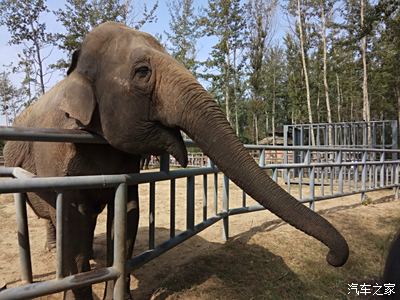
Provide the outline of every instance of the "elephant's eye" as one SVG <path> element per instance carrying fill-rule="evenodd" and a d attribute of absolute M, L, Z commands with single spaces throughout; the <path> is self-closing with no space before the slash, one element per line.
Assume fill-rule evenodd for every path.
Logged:
<path fill-rule="evenodd" d="M 150 72 L 150 69 L 146 66 L 142 66 L 135 69 L 135 76 L 138 76 L 139 78 L 143 78 L 147 76 Z"/>

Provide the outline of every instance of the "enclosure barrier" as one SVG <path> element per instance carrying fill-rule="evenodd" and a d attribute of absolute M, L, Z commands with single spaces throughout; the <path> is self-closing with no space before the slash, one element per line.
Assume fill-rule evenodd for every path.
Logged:
<path fill-rule="evenodd" d="M 0 291 L 0 299 L 24 299 L 37 297 L 70 289 L 115 279 L 114 299 L 123 299 L 125 287 L 125 274 L 139 267 L 219 221 L 223 221 L 223 239 L 229 239 L 229 216 L 265 209 L 259 205 L 252 205 L 246 194 L 242 193 L 239 206 L 231 208 L 230 180 L 222 174 L 222 194 L 218 186 L 219 177 L 217 167 L 209 161 L 208 166 L 200 168 L 169 170 L 169 155 L 165 155 L 161 157 L 160 171 L 135 174 L 58 177 L 40 178 L 20 168 L 0 167 L 0 176 L 14 178 L 0 180 L 0 193 L 14 193 L 18 231 L 21 271 L 21 279 L 28 284 Z M 258 153 L 257 157 L 260 167 L 264 168 L 276 182 L 304 203 L 309 203 L 311 208 L 315 210 L 315 202 L 353 194 L 361 194 L 363 201 L 366 192 L 382 189 L 394 189 L 394 196 L 398 198 L 400 162 L 397 158 L 399 150 L 336 147 L 274 146 L 246 145 L 249 150 Z M 63 239 L 65 227 L 63 215 L 67 207 L 63 200 L 63 193 L 68 189 L 112 188 L 116 189 L 114 205 L 115 234 L 114 245 L 114 262 L 112 266 L 74 275 L 63 277 L 62 263 L 64 254 Z M 56 279 L 32 283 L 32 273 L 26 205 L 26 192 L 53 191 L 56 195 L 56 234 Z M 129 185 L 149 184 L 148 250 L 126 261 L 125 254 L 127 189 Z M 105 143 L 104 139 L 84 132 L 61 130 L 0 128 L 0 139 L 50 142 Z M 156 228 L 156 183 L 168 180 L 170 184 L 169 206 L 170 210 L 169 239 L 156 244 L 155 238 Z M 177 235 L 176 230 L 175 208 L 177 199 L 176 188 L 177 179 L 186 179 L 186 230 Z M 201 221 L 196 222 L 195 182 L 197 177 L 202 177 Z M 272 153 L 283 158 L 283 163 L 266 165 L 267 157 Z M 207 188 L 212 185 L 212 200 Z M 210 206 L 213 215 L 208 216 Z"/>
<path fill-rule="evenodd" d="M 399 133 L 397 120 L 381 120 L 383 121 L 355 122 L 323 123 L 301 124 L 284 125 L 284 144 L 289 146 L 289 137 L 292 137 L 292 145 L 297 146 L 312 145 L 312 140 L 311 136 L 314 135 L 315 146 L 335 146 L 362 147 L 392 149 L 398 149 L 398 137 Z"/>

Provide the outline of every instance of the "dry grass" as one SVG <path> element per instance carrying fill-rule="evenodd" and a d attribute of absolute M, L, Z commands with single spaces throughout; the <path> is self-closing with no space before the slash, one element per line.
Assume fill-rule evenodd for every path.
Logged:
<path fill-rule="evenodd" d="M 362 205 L 358 196 L 332 200 L 317 204 L 320 213 L 336 226 L 349 243 L 351 251 L 349 260 L 343 268 L 334 268 L 328 265 L 324 259 L 328 249 L 313 238 L 307 236 L 266 212 L 260 212 L 230 218 L 232 237 L 226 244 L 220 243 L 220 226 L 210 229 L 147 265 L 134 273 L 138 286 L 133 292 L 137 299 L 314 299 L 349 299 L 356 298 L 354 292 L 349 295 L 348 283 L 372 283 L 379 282 L 389 244 L 396 230 L 400 225 L 400 203 L 390 198 L 391 191 L 369 193 L 370 201 L 368 205 Z M 146 281 L 152 282 L 150 287 Z"/>
<path fill-rule="evenodd" d="M 230 228 L 231 238 L 227 243 L 222 242 L 221 223 L 215 225 L 132 273 L 131 291 L 135 299 L 349 299 L 355 298 L 354 294 L 348 295 L 347 283 L 375 282 L 379 280 L 390 241 L 400 224 L 400 202 L 392 199 L 393 192 L 388 190 L 368 194 L 370 200 L 368 205 L 361 205 L 359 195 L 316 203 L 317 210 L 335 226 L 344 235 L 350 246 L 351 251 L 349 260 L 343 268 L 335 268 L 328 266 L 325 260 L 327 248 L 317 241 L 281 221 L 271 213 L 265 211 L 230 217 Z M 18 285 L 18 260 L 16 244 L 13 205 L 12 200 L 2 198 L 0 209 L 0 281 L 8 282 L 10 286 Z M 28 211 L 31 234 L 31 243 L 35 278 L 41 280 L 54 277 L 54 265 L 48 262 L 54 260 L 54 255 L 43 250 L 44 240 L 42 222 Z M 156 212 L 157 244 L 168 238 L 169 209 L 163 200 L 169 196 L 169 186 L 167 182 L 157 184 Z M 141 214 L 140 226 L 135 253 L 146 250 L 148 229 L 147 218 L 148 207 L 146 195 L 147 185 L 141 187 Z M 104 256 L 104 230 L 105 214 L 101 214 L 95 240 L 95 259 L 91 265 L 102 265 Z M 178 232 L 185 229 L 185 181 L 177 181 L 177 214 L 181 216 L 176 222 Z M 196 222 L 201 219 L 202 195 L 200 178 L 196 182 Z M 241 201 L 241 192 L 232 185 L 231 192 L 231 207 L 237 206 Z M 101 299 L 102 285 L 95 285 L 94 291 Z M 59 295 L 42 299 L 61 299 Z M 212 206 L 207 212 L 212 215 Z M 212 190 L 211 178 L 208 186 Z M 211 201 L 212 192 L 208 193 Z"/>

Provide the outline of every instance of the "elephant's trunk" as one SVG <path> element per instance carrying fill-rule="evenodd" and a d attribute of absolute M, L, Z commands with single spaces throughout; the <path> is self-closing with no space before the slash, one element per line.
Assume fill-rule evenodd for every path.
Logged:
<path fill-rule="evenodd" d="M 196 143 L 230 179 L 263 206 L 296 228 L 316 238 L 329 247 L 330 251 L 327 256 L 328 263 L 334 266 L 341 266 L 347 261 L 349 250 L 347 243 L 340 233 L 325 219 L 302 204 L 273 181 L 257 164 L 237 137 L 218 105 L 200 85 L 192 85 L 192 89 L 187 89 L 176 102 L 183 106 L 177 125 L 189 135 Z"/>

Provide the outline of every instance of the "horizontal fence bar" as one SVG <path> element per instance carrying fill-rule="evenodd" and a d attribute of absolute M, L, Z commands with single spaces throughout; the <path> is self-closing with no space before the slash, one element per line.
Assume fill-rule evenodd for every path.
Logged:
<path fill-rule="evenodd" d="M 107 144 L 107 141 L 103 137 L 89 133 L 89 132 L 81 130 L 67 129 L 39 128 L 33 128 L 11 127 L 0 126 L 0 140 L 27 141 L 50 142 L 58 142 L 81 143 L 88 143 L 103 144 Z"/>
<path fill-rule="evenodd" d="M 66 129 L 42 128 L 33 128 L 11 127 L 0 126 L 0 140 L 34 141 L 43 142 L 61 142 L 105 144 L 108 142 L 102 137 L 82 130 Z M 332 151 L 336 151 L 340 146 L 340 150 L 352 152 L 363 151 L 378 152 L 399 153 L 400 151 L 395 149 L 367 148 L 343 148 L 342 145 L 337 147 L 316 146 L 312 147 L 308 146 L 282 146 L 260 145 L 249 145 L 245 145 L 246 149 L 269 150 L 317 150 L 321 152 Z M 189 139 L 185 139 L 186 146 L 196 146 L 195 142 Z M 301 124 L 297 125 L 287 125 L 290 126 L 302 126 Z"/>
<path fill-rule="evenodd" d="M 386 189 L 390 189 L 398 187 L 398 185 L 394 184 L 393 185 L 389 185 L 382 187 L 377 187 L 362 189 L 356 191 L 356 190 L 348 192 L 338 193 L 334 193 L 330 195 L 320 196 L 315 196 L 313 200 L 310 196 L 302 199 L 303 200 L 299 200 L 299 202 L 304 203 L 316 202 L 335 198 L 343 197 L 370 192 Z"/>
<path fill-rule="evenodd" d="M 207 174 L 215 174 L 220 171 L 215 167 L 201 167 L 203 168 L 183 169 L 175 170 L 167 172 L 151 172 L 130 174 L 110 175 L 97 175 L 79 176 L 57 177 L 39 177 L 12 179 L 5 179 L 0 181 L 0 193 L 28 192 L 32 191 L 47 190 L 80 189 L 89 189 L 115 187 L 121 183 L 126 183 L 130 185 L 182 178 Z M 388 161 L 345 162 L 337 163 L 321 163 L 275 164 L 271 164 L 262 168 L 267 169 L 300 169 L 314 167 L 320 168 L 325 167 L 355 166 L 376 165 L 390 165 L 399 164 L 400 160 L 390 160 Z"/>
<path fill-rule="evenodd" d="M 245 147 L 250 150 L 262 150 L 262 149 L 274 151 L 276 150 L 289 151 L 309 151 L 307 150 L 318 152 L 334 152 L 338 151 L 349 152 L 360 152 L 360 153 L 365 151 L 370 152 L 378 152 L 395 153 L 399 153 L 400 151 L 399 149 L 393 149 L 371 148 L 365 148 L 356 147 L 358 148 L 343 147 L 343 145 L 333 146 L 303 146 L 282 146 L 260 145 L 256 145 L 244 144 Z"/>
<path fill-rule="evenodd" d="M 54 293 L 61 292 L 65 290 L 73 289 L 85 286 L 118 278 L 119 274 L 114 268 L 110 267 L 111 268 L 105 268 L 97 269 L 87 272 L 69 276 L 62 279 L 57 279 L 34 283 L 19 287 L 7 289 L 0 292 L 0 300 L 30 299 Z"/>
<path fill-rule="evenodd" d="M 214 174 L 219 172 L 217 168 L 206 167 L 204 168 L 182 169 L 165 172 L 154 172 L 114 175 L 96 175 L 78 176 L 56 177 L 37 177 L 31 178 L 5 179 L 0 181 L 0 193 L 11 193 L 17 191 L 25 192 L 29 191 L 50 190 L 79 189 L 90 189 L 115 187 L 121 183 L 126 183 L 130 185 L 182 178 L 207 174 Z"/>
<path fill-rule="evenodd" d="M 184 241 L 195 235 L 219 221 L 228 214 L 226 213 L 222 213 L 211 217 L 207 219 L 207 220 L 196 225 L 191 230 L 187 230 L 177 235 L 173 238 L 166 241 L 162 243 L 155 248 L 151 250 L 146 251 L 139 255 L 127 261 L 127 272 L 130 272 L 138 268 L 153 259 L 159 256 L 165 252 L 171 249 Z"/>

